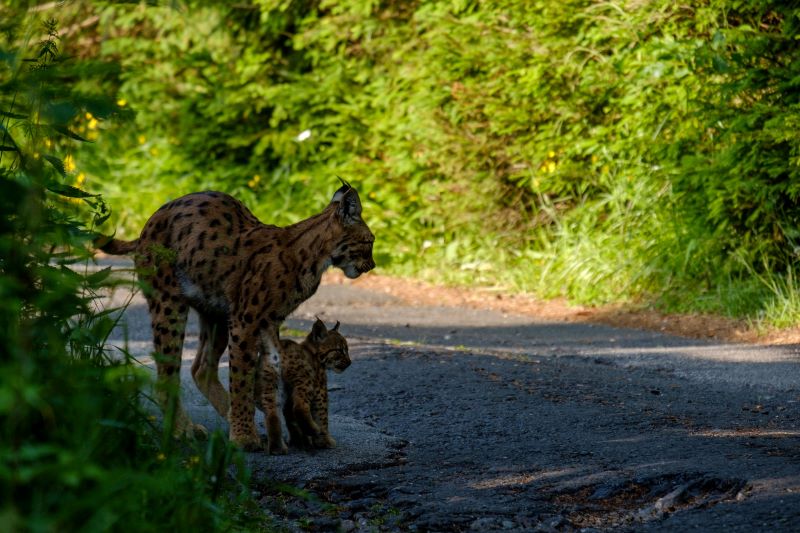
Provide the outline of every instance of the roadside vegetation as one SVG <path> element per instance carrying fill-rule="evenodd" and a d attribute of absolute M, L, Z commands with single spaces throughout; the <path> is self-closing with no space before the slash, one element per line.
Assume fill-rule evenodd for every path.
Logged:
<path fill-rule="evenodd" d="M 75 152 L 77 168 L 113 208 L 110 227 L 132 237 L 160 203 L 191 190 L 221 188 L 244 200 L 263 220 L 282 225 L 308 215 L 328 200 L 340 174 L 355 183 L 365 198 L 365 215 L 379 237 L 376 245 L 379 268 L 388 273 L 419 276 L 436 282 L 495 285 L 544 297 L 565 296 L 577 303 L 627 302 L 672 311 L 701 311 L 786 325 L 797 321 L 794 272 L 798 239 L 798 73 L 798 12 L 793 2 L 711 0 L 694 3 L 568 0 L 564 2 L 470 1 L 414 2 L 359 0 L 349 2 L 273 0 L 229 3 L 193 2 L 152 6 L 74 4 L 72 26 L 84 24 L 77 54 L 120 64 L 114 87 L 134 117 L 132 127 L 88 120 L 85 127 L 115 131 L 112 138 Z"/>
<path fill-rule="evenodd" d="M 206 442 L 175 442 L 169 424 L 158 428 L 147 392 L 148 372 L 138 363 L 105 343 L 119 316 L 114 309 L 103 309 L 101 295 L 116 285 L 108 270 L 91 273 L 84 267 L 93 254 L 91 243 L 94 227 L 109 216 L 104 201 L 76 178 L 72 153 L 85 139 L 75 125 L 89 116 L 126 125 L 128 116 L 104 90 L 104 76 L 118 74 L 119 67 L 113 61 L 81 60 L 64 55 L 56 20 L 29 18 L 22 9 L 4 5 L 0 10 L 3 23 L 0 47 L 0 326 L 0 530 L 9 532 L 206 531 L 256 530 L 264 519 L 250 499 L 246 469 L 224 435 L 216 433 Z"/>

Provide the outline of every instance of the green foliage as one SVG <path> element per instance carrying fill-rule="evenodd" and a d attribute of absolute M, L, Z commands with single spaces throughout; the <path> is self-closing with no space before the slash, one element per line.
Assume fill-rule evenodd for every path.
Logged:
<path fill-rule="evenodd" d="M 785 276 L 796 255 L 797 227 L 797 32 L 799 9 L 794 2 L 710 0 L 689 5 L 660 0 L 649 2 L 531 1 L 372 1 L 255 0 L 230 4 L 187 2 L 178 8 L 114 5 L 98 8 L 104 38 L 93 54 L 117 59 L 125 68 L 117 83 L 135 117 L 136 129 L 122 133 L 120 145 L 91 147 L 110 167 L 85 169 L 112 205 L 122 206 L 118 223 L 131 233 L 165 200 L 196 189 L 219 188 L 238 196 L 268 222 L 284 224 L 320 209 L 334 188 L 337 173 L 356 183 L 366 198 L 365 215 L 377 233 L 376 251 L 381 268 L 450 282 L 499 284 L 547 296 L 564 295 L 581 302 L 644 301 L 679 310 L 696 309 L 740 315 L 757 315 L 775 296 L 752 276 Z"/>
<path fill-rule="evenodd" d="M 107 74 L 118 72 L 116 65 L 72 59 L 62 53 L 56 21 L 36 22 L 23 4 L 0 7 L 7 24 L 0 38 L 0 122 L 4 149 L 0 154 L 0 316 L 0 377 L 0 522 L 4 531 L 180 531 L 248 529 L 259 518 L 247 519 L 246 471 L 223 436 L 215 434 L 207 444 L 193 443 L 163 447 L 161 435 L 146 412 L 142 392 L 151 375 L 127 357 L 112 356 L 105 342 L 118 321 L 118 310 L 100 310 L 102 294 L 116 283 L 108 270 L 93 272 L 81 267 L 91 259 L 92 226 L 105 220 L 109 214 L 101 197 L 82 191 L 70 155 L 83 140 L 78 122 L 88 114 L 110 120 L 119 115 L 114 100 L 97 91 Z M 239 477 L 231 482 L 227 466 L 236 464 Z"/>

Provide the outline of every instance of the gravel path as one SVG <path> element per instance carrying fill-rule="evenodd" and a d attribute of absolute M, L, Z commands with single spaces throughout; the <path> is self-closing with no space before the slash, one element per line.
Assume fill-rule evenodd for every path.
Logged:
<path fill-rule="evenodd" d="M 281 526 L 291 530 L 543 531 L 604 530 L 800 531 L 800 350 L 794 346 L 770 347 L 713 344 L 647 332 L 581 324 L 547 322 L 489 311 L 443 307 L 410 307 L 389 296 L 346 285 L 325 285 L 286 322 L 290 328 L 308 331 L 315 314 L 332 323 L 337 319 L 350 342 L 353 365 L 343 374 L 330 376 L 332 434 L 339 442 L 337 449 L 309 454 L 296 451 L 282 458 L 250 453 L 255 486 Z M 216 429 L 226 427 L 195 389 L 188 372 L 197 342 L 197 323 L 191 322 L 184 355 L 184 396 L 194 419 Z M 142 300 L 136 296 L 125 314 L 126 334 L 121 328 L 116 339 L 141 356 L 149 351 L 148 319 Z M 309 492 L 297 497 L 275 481 L 303 487 Z M 122 302 L 127 295 L 121 290 L 112 300 Z"/>

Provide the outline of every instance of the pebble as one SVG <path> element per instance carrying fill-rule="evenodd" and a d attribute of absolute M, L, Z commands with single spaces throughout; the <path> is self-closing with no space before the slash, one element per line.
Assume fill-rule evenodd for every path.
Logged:
<path fill-rule="evenodd" d="M 327 517 L 320 517 L 313 520 L 313 524 L 316 530 L 321 531 L 337 531 L 342 530 L 342 523 L 338 520 L 333 518 Z"/>
<path fill-rule="evenodd" d="M 369 497 L 346 502 L 344 505 L 348 510 L 353 511 L 357 511 L 368 510 L 380 502 L 375 498 L 369 498 Z"/>
<path fill-rule="evenodd" d="M 490 529 L 496 525 L 496 520 L 492 518 L 480 518 L 473 521 L 470 525 L 470 529 L 476 531 L 484 531 Z"/>

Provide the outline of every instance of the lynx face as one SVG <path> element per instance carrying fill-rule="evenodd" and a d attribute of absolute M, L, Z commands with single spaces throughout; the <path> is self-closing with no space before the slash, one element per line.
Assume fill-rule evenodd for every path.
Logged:
<path fill-rule="evenodd" d="M 320 358 L 321 362 L 326 369 L 332 370 L 337 373 L 341 373 L 350 366 L 351 362 L 349 355 L 347 342 L 341 334 L 337 331 L 338 323 L 336 327 L 328 332 L 327 336 L 319 346 Z"/>
<path fill-rule="evenodd" d="M 342 269 L 347 277 L 353 279 L 374 268 L 375 264 L 372 254 L 373 244 L 375 237 L 361 217 L 362 209 L 361 203 L 356 190 L 345 184 L 335 194 L 332 201 L 339 201 L 338 214 L 343 226 L 344 231 L 331 256 L 333 266 Z"/>

